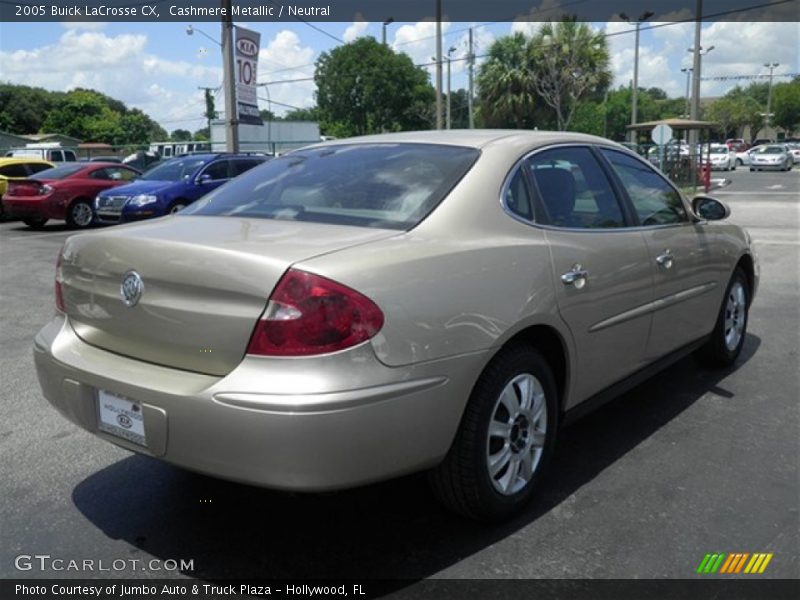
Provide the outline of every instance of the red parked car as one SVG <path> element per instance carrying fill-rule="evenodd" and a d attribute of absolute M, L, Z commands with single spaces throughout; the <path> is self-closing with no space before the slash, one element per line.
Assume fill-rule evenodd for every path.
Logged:
<path fill-rule="evenodd" d="M 10 181 L 7 192 L 2 198 L 3 209 L 7 216 L 21 220 L 31 228 L 40 228 L 50 219 L 65 220 L 70 227 L 79 228 L 88 227 L 93 221 L 93 200 L 98 193 L 109 188 L 129 183 L 140 175 L 139 171 L 125 165 L 99 162 L 76 162 L 66 164 L 39 172 L 27 179 Z"/>

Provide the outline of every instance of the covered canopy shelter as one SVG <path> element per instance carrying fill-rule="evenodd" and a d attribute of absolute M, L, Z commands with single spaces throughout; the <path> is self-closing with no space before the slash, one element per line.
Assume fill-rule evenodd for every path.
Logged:
<path fill-rule="evenodd" d="M 718 123 L 713 122 L 678 118 L 669 118 L 660 120 L 640 123 L 630 125 L 626 128 L 636 132 L 637 142 L 639 135 L 643 132 L 649 132 L 659 125 L 668 125 L 675 132 L 678 139 L 684 139 L 687 132 L 698 131 L 698 142 L 708 142 L 710 131 L 719 127 Z M 689 147 L 689 165 L 683 165 L 680 160 L 671 165 L 661 165 L 662 170 L 669 173 L 670 177 L 675 181 L 682 180 L 695 186 L 697 185 L 698 170 L 697 149 Z M 710 156 L 706 159 L 706 164 L 710 166 Z M 703 183 L 707 188 L 707 180 Z M 702 139 L 705 132 L 705 140 Z"/>

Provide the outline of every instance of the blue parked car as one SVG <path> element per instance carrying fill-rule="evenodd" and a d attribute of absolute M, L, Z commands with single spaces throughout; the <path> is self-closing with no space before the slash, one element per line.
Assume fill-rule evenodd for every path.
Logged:
<path fill-rule="evenodd" d="M 158 217 L 176 212 L 233 178 L 266 161 L 268 156 L 224 154 L 197 154 L 177 157 L 157 165 L 130 184 L 114 188 L 98 194 L 94 202 L 96 220 L 100 223 L 111 224 Z"/>

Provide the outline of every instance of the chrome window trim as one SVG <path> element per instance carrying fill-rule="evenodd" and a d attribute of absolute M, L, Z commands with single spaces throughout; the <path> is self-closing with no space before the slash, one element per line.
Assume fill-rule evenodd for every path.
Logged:
<path fill-rule="evenodd" d="M 517 160 L 507 174 L 501 187 L 499 199 L 502 210 L 511 218 L 521 223 L 538 229 L 556 231 L 563 231 L 575 233 L 608 233 L 638 231 L 650 231 L 698 224 L 703 222 L 692 220 L 693 212 L 687 205 L 686 197 L 672 182 L 643 158 L 624 147 L 619 147 L 603 143 L 591 143 L 565 142 L 539 147 L 527 153 Z M 535 222 L 535 205 L 531 207 L 534 214 L 534 220 L 528 220 L 514 213 L 507 205 L 505 199 L 512 180 L 521 167 L 523 163 L 531 157 L 543 151 L 558 148 L 569 148 L 571 147 L 591 149 L 604 149 L 614 150 L 632 156 L 653 170 L 677 192 L 690 218 L 686 222 L 649 226 L 639 225 L 614 228 L 599 228 L 595 229 L 583 228 L 562 227 Z"/>
<path fill-rule="evenodd" d="M 506 176 L 502 185 L 499 198 L 502 210 L 510 217 L 526 225 L 545 230 L 591 233 L 606 233 L 624 231 L 630 231 L 633 227 L 605 228 L 592 229 L 584 228 L 560 227 L 536 222 L 535 206 L 530 206 L 534 215 L 534 220 L 528 220 L 514 213 L 507 205 L 505 201 L 506 194 L 514 175 L 519 171 L 524 162 L 533 156 L 544 151 L 559 148 L 585 148 L 591 152 L 593 146 L 601 146 L 596 144 L 581 142 L 567 142 L 551 144 L 534 149 L 517 160 Z"/>

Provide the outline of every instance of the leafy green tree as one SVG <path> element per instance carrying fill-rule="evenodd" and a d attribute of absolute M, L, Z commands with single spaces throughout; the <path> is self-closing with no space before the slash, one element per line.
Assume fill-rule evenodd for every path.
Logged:
<path fill-rule="evenodd" d="M 178 142 L 185 141 L 191 141 L 192 135 L 190 131 L 183 129 L 176 129 L 171 132 L 170 136 L 170 140 Z"/>
<path fill-rule="evenodd" d="M 39 88 L 21 85 L 6 84 L 0 84 L 0 130 L 18 134 L 28 134 L 40 132 L 46 116 L 64 94 L 60 92 L 52 92 Z"/>
<path fill-rule="evenodd" d="M 261 109 L 259 112 L 260 116 L 263 121 L 274 121 L 279 119 L 272 111 L 265 109 Z"/>
<path fill-rule="evenodd" d="M 319 110 L 315 107 L 312 108 L 291 110 L 285 113 L 283 119 L 287 121 L 305 121 L 318 122 L 320 118 Z"/>
<path fill-rule="evenodd" d="M 370 37 L 362 37 L 350 43 L 321 54 L 317 61 L 314 78 L 317 86 L 316 98 L 322 127 L 332 135 L 343 136 L 390 131 L 417 129 L 426 124 L 423 107 L 428 105 L 434 93 L 425 70 L 415 67 L 409 55 L 397 53 Z"/>
<path fill-rule="evenodd" d="M 800 127 L 800 78 L 795 78 L 792 82 L 775 85 L 773 89 L 772 104 L 771 109 L 773 113 L 772 122 L 777 126 L 791 132 Z"/>
<path fill-rule="evenodd" d="M 193 141 L 206 141 L 210 140 L 210 132 L 208 127 L 204 127 L 194 132 L 193 137 Z"/>
<path fill-rule="evenodd" d="M 571 19 L 555 23 L 549 22 L 544 24 L 528 43 L 529 63 L 533 70 L 533 82 L 536 92 L 546 104 L 554 109 L 558 130 L 564 130 L 568 128 L 576 110 L 582 100 L 591 94 L 601 93 L 608 88 L 612 77 L 607 42 L 602 33 L 594 31 L 588 24 Z"/>

